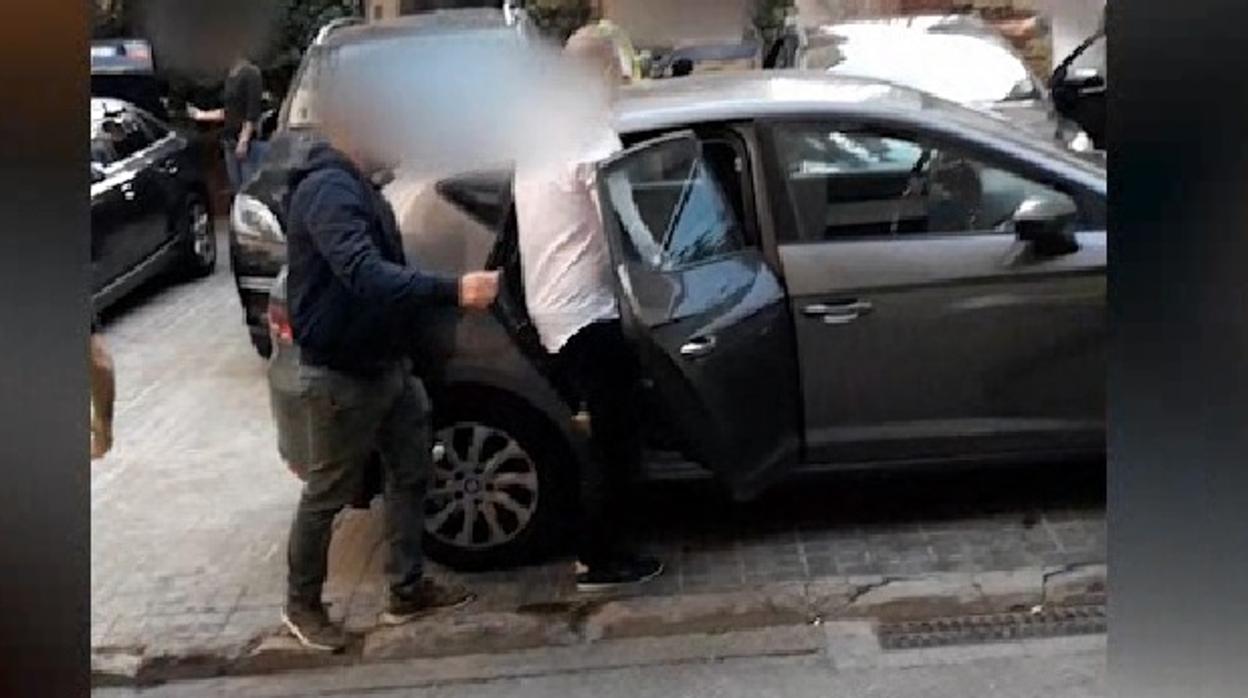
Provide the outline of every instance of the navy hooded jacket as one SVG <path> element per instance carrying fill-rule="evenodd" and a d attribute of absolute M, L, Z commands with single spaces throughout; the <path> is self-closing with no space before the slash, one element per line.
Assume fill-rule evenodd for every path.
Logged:
<path fill-rule="evenodd" d="M 421 308 L 433 306 L 455 306 L 458 302 L 458 280 L 425 274 L 406 265 L 394 212 L 379 191 L 345 156 L 324 143 L 311 148 L 307 163 L 293 172 L 287 215 L 288 266 L 288 299 L 294 338 L 304 362 L 352 373 L 372 373 L 409 352 L 411 322 Z"/>

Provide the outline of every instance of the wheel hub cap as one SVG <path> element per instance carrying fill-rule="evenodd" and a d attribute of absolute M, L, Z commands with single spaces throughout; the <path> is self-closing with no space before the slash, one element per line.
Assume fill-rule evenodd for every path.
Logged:
<path fill-rule="evenodd" d="M 481 423 L 461 422 L 442 429 L 436 434 L 433 455 L 434 470 L 431 487 L 426 500 L 426 532 L 441 542 L 460 548 L 483 549 L 504 544 L 512 540 L 527 528 L 538 507 L 538 483 L 536 465 L 516 440 L 504 431 Z"/>

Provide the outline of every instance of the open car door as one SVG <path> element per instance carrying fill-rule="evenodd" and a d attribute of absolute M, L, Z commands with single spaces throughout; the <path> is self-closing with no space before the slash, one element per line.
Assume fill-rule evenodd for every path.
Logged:
<path fill-rule="evenodd" d="M 598 194 L 617 283 L 617 294 L 624 331 L 637 348 L 644 372 L 693 457 L 716 473 L 738 498 L 749 498 L 796 460 L 800 450 L 796 355 L 784 289 L 755 242 L 748 239 L 724 188 L 712 173 L 726 171 L 708 163 L 701 144 L 691 133 L 680 133 L 634 147 L 598 166 Z M 743 171 L 738 162 L 726 172 Z"/>

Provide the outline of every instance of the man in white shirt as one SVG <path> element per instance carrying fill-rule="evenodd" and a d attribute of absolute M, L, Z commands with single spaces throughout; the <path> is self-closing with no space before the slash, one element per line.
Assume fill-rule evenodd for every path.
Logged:
<path fill-rule="evenodd" d="M 581 475 L 577 586 L 582 591 L 605 590 L 654 578 L 663 572 L 658 560 L 640 557 L 627 547 L 630 498 L 641 464 L 641 438 L 637 427 L 639 374 L 635 356 L 621 333 L 608 249 L 595 190 L 594 164 L 622 149 L 620 141 L 610 126 L 610 116 L 604 108 L 601 131 L 572 163 L 518 165 L 514 183 L 520 256 L 527 308 L 545 349 L 556 356 L 557 369 L 565 374 L 590 413 L 591 457 Z M 613 42 L 593 26 L 574 33 L 564 51 L 602 76 L 612 90 L 624 79 Z"/>

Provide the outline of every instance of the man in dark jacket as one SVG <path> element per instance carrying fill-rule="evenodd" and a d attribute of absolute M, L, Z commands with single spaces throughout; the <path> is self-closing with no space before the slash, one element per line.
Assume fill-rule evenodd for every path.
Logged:
<path fill-rule="evenodd" d="M 441 306 L 485 310 L 497 294 L 497 272 L 471 272 L 458 279 L 432 276 L 406 265 L 394 213 L 372 179 L 383 168 L 362 135 L 371 129 L 356 112 L 350 116 L 322 108 L 322 129 L 329 143 L 313 147 L 306 165 L 293 174 L 288 212 L 288 293 L 292 328 L 300 353 L 298 389 L 302 418 L 306 418 L 309 462 L 302 464 L 305 484 L 291 529 L 288 548 L 288 599 L 282 616 L 286 627 L 308 648 L 335 651 L 344 647 L 344 632 L 329 620 L 322 602 L 333 518 L 354 499 L 370 455 L 380 453 L 385 473 L 385 518 L 390 554 L 387 570 L 390 596 L 381 622 L 399 624 L 437 608 L 459 606 L 472 599 L 464 589 L 443 587 L 424 577 L 421 544 L 425 492 L 431 464 L 430 404 L 422 383 L 414 376 L 405 348 L 412 335 L 406 331 L 425 309 Z"/>

